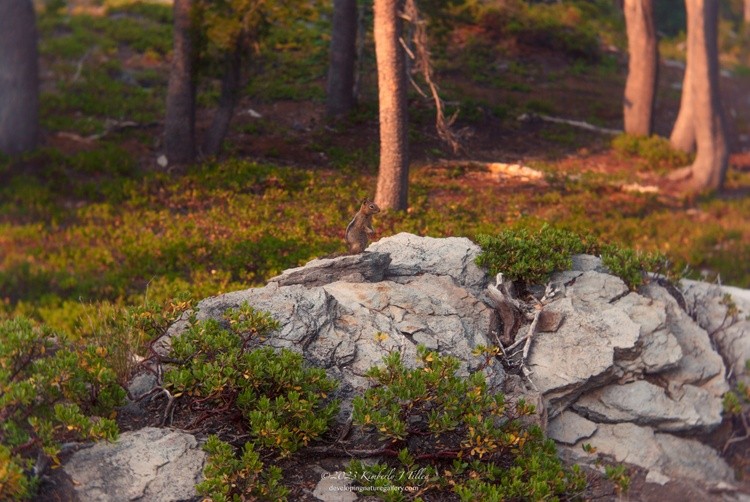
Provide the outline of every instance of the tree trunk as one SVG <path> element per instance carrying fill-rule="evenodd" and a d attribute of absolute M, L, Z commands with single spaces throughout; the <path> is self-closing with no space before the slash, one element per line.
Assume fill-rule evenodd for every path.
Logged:
<path fill-rule="evenodd" d="M 39 79 L 37 37 L 34 8 L 31 0 L 0 0 L 0 151 L 11 156 L 35 149 L 37 144 L 39 131 Z"/>
<path fill-rule="evenodd" d="M 686 62 L 682 88 L 681 100 L 678 115 L 670 137 L 671 146 L 675 149 L 690 153 L 694 151 L 696 143 L 695 128 L 693 117 L 694 106 L 691 82 L 692 80 L 691 73 L 693 64 L 692 60 L 694 56 L 689 49 L 686 53 Z M 686 0 L 686 9 L 688 1 L 690 0 Z"/>
<path fill-rule="evenodd" d="M 195 157 L 195 83 L 194 66 L 195 62 L 194 29 L 192 18 L 192 0 L 175 0 L 173 6 L 174 19 L 173 32 L 173 52 L 167 94 L 165 126 L 165 152 L 169 163 L 188 163 L 193 161 Z"/>
<path fill-rule="evenodd" d="M 402 4 L 401 0 L 374 0 L 374 34 L 378 74 L 380 134 L 380 162 L 375 201 L 381 209 L 390 209 L 405 210 L 408 204 L 408 156 L 406 75 L 405 70 L 405 56 L 400 41 L 402 23 L 399 14 Z"/>
<path fill-rule="evenodd" d="M 624 95 L 624 129 L 626 133 L 641 136 L 650 136 L 653 129 L 653 114 L 658 73 L 658 47 L 654 21 L 652 0 L 625 0 L 624 9 L 627 28 L 629 63 L 628 75 Z"/>
<path fill-rule="evenodd" d="M 332 31 L 332 36 L 330 48 L 330 59 L 327 86 L 327 113 L 329 117 L 336 117 L 349 113 L 355 104 L 354 88 L 357 32 L 357 0 L 334 0 Z"/>
<path fill-rule="evenodd" d="M 743 5 L 744 3 L 744 13 L 743 17 L 745 25 L 746 24 L 750 24 L 750 0 L 744 0 Z"/>
<path fill-rule="evenodd" d="M 241 67 L 243 51 L 243 44 L 239 42 L 237 46 L 233 52 L 227 55 L 225 74 L 222 80 L 221 94 L 218 107 L 216 111 L 202 147 L 202 153 L 209 156 L 216 155 L 220 152 L 222 144 L 229 128 L 239 96 L 241 81 Z"/>
<path fill-rule="evenodd" d="M 690 55 L 690 83 L 693 105 L 693 120 L 697 149 L 696 158 L 691 167 L 691 185 L 694 190 L 720 189 L 724 182 L 728 165 L 728 149 L 723 114 L 720 101 L 718 47 L 718 22 L 719 0 L 686 0 L 688 20 L 687 50 Z"/>

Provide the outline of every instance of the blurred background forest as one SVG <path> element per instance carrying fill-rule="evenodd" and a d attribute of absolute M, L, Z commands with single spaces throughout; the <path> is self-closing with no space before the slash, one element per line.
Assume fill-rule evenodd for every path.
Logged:
<path fill-rule="evenodd" d="M 363 196 L 374 194 L 379 159 L 377 79 L 370 2 L 359 2 L 355 109 L 335 120 L 326 117 L 326 92 L 332 12 L 331 2 L 320 0 L 271 2 L 243 48 L 237 105 L 228 131 L 216 155 L 198 155 L 196 162 L 175 164 L 163 157 L 166 95 L 173 49 L 172 3 L 123 0 L 36 1 L 41 88 L 39 148 L 19 156 L 0 159 L 0 316 L 25 315 L 78 337 L 97 330 L 106 317 L 124 306 L 166 301 L 182 292 L 197 298 L 260 284 L 287 268 L 344 248 L 342 234 Z M 449 116 L 458 111 L 453 129 L 462 134 L 462 149 L 455 153 L 435 132 L 433 101 L 410 86 L 408 97 L 408 134 L 411 163 L 409 209 L 377 215 L 375 225 L 380 237 L 402 231 L 433 236 L 473 236 L 509 227 L 539 227 L 543 222 L 642 250 L 666 252 L 689 275 L 750 288 L 750 32 L 740 0 L 722 0 L 718 35 L 721 66 L 720 87 L 731 153 L 726 181 L 720 192 L 687 196 L 673 189 L 666 174 L 691 162 L 691 155 L 671 149 L 667 139 L 678 114 L 685 60 L 685 5 L 679 0 L 658 1 L 654 4 L 660 60 L 653 137 L 616 136 L 533 118 L 542 115 L 580 121 L 602 128 L 623 129 L 623 91 L 627 70 L 627 41 L 622 6 L 610 0 L 576 0 L 547 3 L 519 1 L 427 0 L 419 3 L 427 28 L 435 80 Z M 208 33 L 198 42 L 196 136 L 211 130 L 215 110 L 221 107 L 225 62 L 222 36 L 237 27 L 207 15 Z M 538 176 L 507 176 L 492 163 L 519 163 L 542 173 Z"/>

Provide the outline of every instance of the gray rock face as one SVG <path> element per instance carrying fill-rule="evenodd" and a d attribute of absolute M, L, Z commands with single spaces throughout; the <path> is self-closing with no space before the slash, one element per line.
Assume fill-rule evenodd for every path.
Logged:
<path fill-rule="evenodd" d="M 598 428 L 597 424 L 575 413 L 566 410 L 550 421 L 548 427 L 547 432 L 548 436 L 559 443 L 568 445 L 572 445 L 582 440 L 590 437 L 596 432 Z"/>
<path fill-rule="evenodd" d="M 649 469 L 650 481 L 664 483 L 673 478 L 677 479 L 684 478 L 703 481 L 709 484 L 732 481 L 734 477 L 733 471 L 713 449 L 696 440 L 680 438 L 667 433 L 655 433 L 653 429 L 629 423 L 600 424 L 595 434 L 569 447 L 568 452 L 580 461 L 585 462 L 589 456 L 583 453 L 581 445 L 587 443 L 594 447 L 598 453 L 610 455 L 618 462 L 625 462 Z"/>
<path fill-rule="evenodd" d="M 621 385 L 614 385 L 605 387 L 586 394 L 577 400 L 573 406 L 576 411 L 593 420 L 607 423 L 630 422 L 650 425 L 661 431 L 709 431 L 721 424 L 721 408 L 714 405 L 714 398 L 705 389 L 686 384 L 679 395 L 668 395 L 665 389 L 642 380 Z"/>
<path fill-rule="evenodd" d="M 381 280 L 390 263 L 391 259 L 389 254 L 372 252 L 359 255 L 349 255 L 334 259 L 320 259 L 312 260 L 304 266 L 287 270 L 269 281 L 284 286 L 299 284 L 309 287 L 323 285 L 340 280 L 346 282 L 377 282 Z"/>
<path fill-rule="evenodd" d="M 82 501 L 120 502 L 126 500 L 145 500 L 159 502 L 187 500 L 197 496 L 195 485 L 201 481 L 206 454 L 199 446 L 194 436 L 180 432 L 167 429 L 146 428 L 138 431 L 123 433 L 116 443 L 99 442 L 90 448 L 76 452 L 64 466 L 65 472 L 71 477 L 77 498 Z"/>
<path fill-rule="evenodd" d="M 656 304 L 634 293 L 629 293 L 625 285 L 619 278 L 590 270 L 577 276 L 557 274 L 551 280 L 568 280 L 565 289 L 565 297 L 551 303 L 544 309 L 562 314 L 565 320 L 555 333 L 541 333 L 537 336 L 530 355 L 529 366 L 533 374 L 532 380 L 544 395 L 550 417 L 555 416 L 586 391 L 623 379 L 631 379 L 643 374 L 656 372 L 675 367 L 682 357 L 681 347 L 675 337 L 665 331 L 666 315 L 663 304 Z"/>
<path fill-rule="evenodd" d="M 743 375 L 746 363 L 750 358 L 750 291 L 737 288 L 686 280 L 682 280 L 681 284 L 683 288 L 683 293 L 690 312 L 694 315 L 699 325 L 711 334 L 721 354 L 728 363 L 730 371 L 746 383 L 750 383 L 750 375 Z M 728 306 L 725 300 L 726 294 L 735 305 L 737 309 L 735 316 L 728 315 Z"/>
<path fill-rule="evenodd" d="M 364 373 L 390 352 L 398 350 L 407 364 L 415 362 L 417 343 L 456 357 L 462 362 L 462 371 L 466 372 L 481 365 L 483 358 L 471 354 L 476 345 L 491 345 L 490 333 L 497 328 L 497 314 L 474 293 L 482 290 L 487 281 L 486 274 L 473 263 L 480 249 L 466 238 L 436 239 L 405 234 L 399 234 L 371 245 L 366 253 L 325 260 L 314 260 L 304 267 L 290 270 L 274 279 L 265 287 L 234 292 L 204 300 L 197 305 L 197 319 L 220 318 L 227 309 L 239 307 L 245 301 L 255 308 L 270 312 L 282 327 L 267 343 L 274 347 L 300 351 L 310 363 L 329 370 L 344 382 L 344 388 L 361 390 L 369 385 Z M 505 376 L 500 361 L 495 361 L 487 372 L 493 386 L 500 387 Z M 177 324 L 167 337 L 175 335 L 184 327 Z M 159 350 L 166 351 L 167 343 L 162 343 Z"/>
<path fill-rule="evenodd" d="M 460 285 L 476 294 L 480 294 L 488 283 L 486 272 L 475 264 L 475 259 L 481 251 L 479 247 L 467 238 L 459 237 L 440 238 L 422 237 L 406 233 L 400 233 L 395 236 L 379 240 L 368 247 L 367 251 L 372 252 L 389 253 L 393 261 L 388 268 L 387 277 L 398 282 L 399 277 L 409 278 L 425 273 L 441 276 L 450 276 Z"/>
<path fill-rule="evenodd" d="M 699 385 L 705 388 L 718 398 L 729 389 L 724 379 L 725 368 L 721 355 L 714 350 L 708 333 L 680 308 L 676 300 L 662 287 L 655 284 L 650 284 L 644 288 L 644 293 L 651 298 L 663 302 L 666 306 L 668 327 L 678 340 L 683 352 L 683 356 L 678 366 L 669 372 L 668 379 L 677 387 L 687 384 Z"/>
<path fill-rule="evenodd" d="M 575 270 L 553 274 L 549 296 L 543 286 L 538 288 L 541 301 L 518 309 L 518 328 L 503 334 L 488 290 L 489 278 L 474 262 L 480 248 L 464 238 L 437 239 L 401 234 L 373 243 L 364 254 L 321 260 L 284 272 L 264 287 L 238 291 L 203 300 L 197 307 L 197 319 L 222 318 L 225 311 L 247 302 L 254 308 L 270 312 L 282 327 L 265 344 L 298 351 L 310 362 L 341 381 L 342 421 L 347 418 L 350 398 L 370 384 L 363 374 L 390 352 L 399 351 L 407 365 L 414 363 L 418 343 L 460 359 L 463 373 L 480 366 L 485 360 L 471 353 L 479 345 L 492 346 L 504 334 L 518 338 L 531 331 L 529 314 L 537 319 L 525 363 L 529 376 L 505 374 L 499 359 L 484 370 L 493 389 L 506 388 L 511 403 L 531 387 L 525 400 L 539 404 L 537 422 L 543 429 L 549 416 L 548 434 L 585 460 L 580 447 L 584 441 L 619 460 L 648 468 L 651 481 L 661 482 L 686 478 L 708 483 L 732 480 L 731 471 L 714 450 L 696 441 L 674 437 L 670 432 L 707 432 L 721 421 L 721 395 L 727 388 L 722 358 L 713 348 L 707 331 L 720 325 L 723 314 L 719 300 L 702 310 L 697 286 L 686 293 L 700 324 L 687 315 L 667 290 L 653 283 L 638 293 L 630 292 L 622 280 L 607 273 L 597 257 L 575 256 Z M 739 357 L 750 350 L 746 335 L 725 330 L 726 349 Z M 170 338 L 186 328 L 186 321 L 176 324 L 154 348 L 166 354 Z M 331 479 L 318 486 L 317 496 L 321 497 L 333 487 Z M 518 345 L 510 357 L 518 358 L 524 346 Z"/>
<path fill-rule="evenodd" d="M 528 362 L 532 380 L 542 393 L 550 419 L 548 434 L 560 443 L 580 449 L 582 442 L 591 443 L 600 452 L 649 469 L 652 481 L 664 482 L 687 476 L 706 482 L 731 480 L 731 471 L 714 450 L 700 443 L 679 438 L 665 432 L 708 432 L 717 427 L 722 419 L 722 394 L 728 389 L 722 357 L 713 349 L 708 333 L 680 308 L 679 304 L 665 288 L 652 283 L 641 290 L 641 294 L 629 292 L 620 280 L 599 271 L 596 260 L 579 260 L 582 271 L 569 271 L 554 275 L 551 281 L 564 284 L 564 296 L 546 305 L 543 309 L 563 313 L 564 321 L 555 333 L 536 333 Z"/>

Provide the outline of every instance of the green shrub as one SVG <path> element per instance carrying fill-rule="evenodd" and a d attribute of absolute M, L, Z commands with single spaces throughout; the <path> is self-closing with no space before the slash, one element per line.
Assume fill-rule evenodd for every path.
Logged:
<path fill-rule="evenodd" d="M 537 231 L 530 230 L 526 227 L 505 230 L 494 236 L 483 234 L 477 235 L 477 241 L 482 250 L 476 261 L 478 265 L 487 268 L 490 274 L 494 275 L 501 272 L 511 279 L 529 284 L 537 284 L 546 281 L 553 272 L 567 270 L 572 266 L 572 255 L 583 253 L 601 255 L 604 266 L 624 281 L 631 290 L 642 285 L 645 271 L 659 271 L 668 275 L 672 273 L 667 267 L 668 263 L 666 257 L 659 253 L 644 253 L 634 250 L 613 245 L 600 245 L 590 236 L 583 237 L 567 230 L 553 228 L 545 224 Z"/>
<path fill-rule="evenodd" d="M 673 149 L 668 139 L 655 135 L 648 137 L 638 136 L 626 134 L 620 134 L 612 140 L 612 148 L 621 155 L 629 157 L 638 157 L 644 161 L 644 167 L 653 168 L 672 168 L 688 165 L 691 161 L 691 155 L 681 151 Z"/>
<path fill-rule="evenodd" d="M 488 269 L 491 275 L 502 272 L 512 279 L 532 284 L 544 282 L 551 273 L 572 268 L 572 255 L 591 251 L 591 246 L 586 244 L 578 235 L 571 232 L 543 225 L 540 230 L 534 231 L 524 228 L 505 230 L 494 236 L 483 234 L 477 236 L 477 241 L 483 252 L 477 257 L 477 264 Z"/>
<path fill-rule="evenodd" d="M 573 58 L 582 58 L 595 61 L 600 55 L 600 43 L 596 27 L 591 21 L 591 16 L 586 14 L 580 6 L 568 3 L 561 4 L 529 4 L 516 0 L 490 4 L 479 12 L 478 24 L 490 33 L 510 35 L 518 40 L 522 44 L 559 51 Z"/>
<path fill-rule="evenodd" d="M 643 283 L 643 274 L 647 271 L 662 271 L 671 276 L 671 271 L 667 270 L 661 270 L 667 265 L 667 258 L 660 253 L 646 253 L 627 248 L 623 248 L 613 245 L 603 245 L 600 250 L 601 255 L 604 266 L 614 274 L 622 279 L 631 289 L 635 289 Z"/>
<path fill-rule="evenodd" d="M 164 375 L 164 385 L 175 398 L 195 404 L 218 420 L 231 418 L 238 410 L 242 418 L 242 425 L 253 439 L 245 448 L 240 459 L 235 458 L 231 448 L 217 439 L 210 441 L 207 446 L 211 459 L 205 471 L 206 480 L 201 487 L 202 492 L 215 500 L 230 500 L 248 490 L 256 495 L 271 499 L 285 493 L 278 484 L 280 475 L 277 470 L 264 471 L 255 448 L 266 449 L 266 456 L 279 460 L 292 454 L 322 435 L 338 410 L 338 402 L 328 396 L 336 388 L 336 382 L 328 378 L 323 369 L 304 366 L 302 355 L 285 349 L 277 351 L 270 347 L 257 348 L 257 344 L 268 338 L 279 325 L 269 314 L 257 311 L 245 303 L 237 309 L 227 310 L 223 324 L 213 319 L 193 323 L 188 330 L 173 340 L 170 358 L 181 362 Z"/>
<path fill-rule="evenodd" d="M 605 477 L 614 483 L 616 492 L 621 493 L 625 493 L 628 491 L 630 484 L 630 479 L 627 468 L 624 464 L 618 464 L 614 465 L 605 465 Z"/>
<path fill-rule="evenodd" d="M 60 444 L 65 441 L 84 439 L 116 439 L 118 431 L 115 422 L 107 418 L 90 418 L 90 415 L 108 416 L 124 397 L 125 391 L 117 382 L 117 376 L 107 363 L 107 348 L 100 346 L 78 346 L 59 335 L 54 336 L 46 327 L 35 325 L 24 317 L 0 322 L 0 431 L 0 500 L 26 498 L 32 495 L 38 476 L 44 471 L 43 464 L 34 465 L 38 458 L 47 458 L 55 465 L 59 465 Z M 35 466 L 41 472 L 31 471 Z"/>
<path fill-rule="evenodd" d="M 374 367 L 366 373 L 375 385 L 353 401 L 353 422 L 364 428 L 377 431 L 384 441 L 384 455 L 395 457 L 393 462 L 366 465 L 358 460 L 352 461 L 347 470 L 349 476 L 361 485 L 370 489 L 364 493 L 375 495 L 385 500 L 406 500 L 404 493 L 452 490 L 463 500 L 547 499 L 557 496 L 572 496 L 585 488 L 585 480 L 578 468 L 566 470 L 556 455 L 554 443 L 544 438 L 537 426 L 524 427 L 520 419 L 533 413 L 534 407 L 520 401 L 513 405 L 506 403 L 503 394 L 491 394 L 484 373 L 477 371 L 464 378 L 457 376 L 459 362 L 454 358 L 437 354 L 419 346 L 417 350 L 422 367 L 407 369 L 397 352 L 384 358 L 384 367 Z"/>
<path fill-rule="evenodd" d="M 263 500 L 278 501 L 287 501 L 288 490 L 280 484 L 282 477 L 281 470 L 275 466 L 265 467 L 252 443 L 246 443 L 239 459 L 231 445 L 221 440 L 215 435 L 210 435 L 204 447 L 209 455 L 204 472 L 205 480 L 196 486 L 198 493 L 209 496 L 212 502 L 222 502 L 232 500 L 240 500 L 238 493 L 245 497 L 249 496 Z"/>

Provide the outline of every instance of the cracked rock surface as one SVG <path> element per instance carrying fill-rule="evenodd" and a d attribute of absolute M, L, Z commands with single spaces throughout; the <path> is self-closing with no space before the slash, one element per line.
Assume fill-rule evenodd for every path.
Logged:
<path fill-rule="evenodd" d="M 477 296 L 486 286 L 487 276 L 474 262 L 480 248 L 465 238 L 437 239 L 402 233 L 373 243 L 363 254 L 309 262 L 306 266 L 287 271 L 261 288 L 254 288 L 205 299 L 197 305 L 197 319 L 220 318 L 227 309 L 236 308 L 246 301 L 254 308 L 270 312 L 282 327 L 267 343 L 274 347 L 300 351 L 310 363 L 328 370 L 343 382 L 344 400 L 356 389 L 365 389 L 369 384 L 364 373 L 391 351 L 399 351 L 406 364 L 415 364 L 417 344 L 457 357 L 462 363 L 462 371 L 467 372 L 479 366 L 485 359 L 471 353 L 477 345 L 491 346 L 490 333 L 497 328 L 497 314 Z M 487 371 L 493 386 L 498 387 L 503 382 L 504 372 L 498 360 Z M 177 324 L 167 337 L 181 331 Z"/>
<path fill-rule="evenodd" d="M 606 273 L 590 258 L 573 262 L 586 264 L 582 270 L 557 273 L 552 279 L 565 285 L 565 297 L 544 307 L 563 313 L 566 319 L 556 333 L 538 333 L 529 361 L 533 380 L 543 395 L 551 419 L 547 434 L 566 448 L 576 461 L 587 462 L 596 456 L 583 454 L 582 444 L 591 444 L 597 452 L 649 470 L 647 481 L 663 484 L 673 479 L 688 478 L 709 485 L 733 480 L 733 472 L 714 449 L 695 440 L 669 433 L 703 434 L 716 429 L 722 422 L 722 394 L 728 390 L 723 356 L 715 349 L 706 327 L 719 325 L 724 312 L 709 313 L 706 307 L 695 307 L 706 319 L 700 325 L 680 305 L 681 298 L 655 282 L 642 287 L 638 293 L 629 291 L 620 280 Z M 699 298 L 692 303 L 703 306 Z"/>
<path fill-rule="evenodd" d="M 733 481 L 731 470 L 714 449 L 686 436 L 710 432 L 721 423 L 721 395 L 728 389 L 724 362 L 750 356 L 747 326 L 721 331 L 727 307 L 722 301 L 724 290 L 713 291 L 696 282 L 683 295 L 652 282 L 634 293 L 620 279 L 608 273 L 598 257 L 580 256 L 573 258 L 574 269 L 554 274 L 551 281 L 559 293 L 544 303 L 539 328 L 533 335 L 526 365 L 530 371 L 530 383 L 518 375 L 506 375 L 499 358 L 484 370 L 492 390 L 519 388 L 512 396 L 524 395 L 527 401 L 539 404 L 539 424 L 578 461 L 587 462 L 597 456 L 583 454 L 582 445 L 589 442 L 599 453 L 645 468 L 649 473 L 648 481 L 661 484 L 687 479 L 705 486 Z M 435 239 L 403 233 L 374 242 L 364 254 L 317 260 L 279 275 L 264 286 L 208 298 L 197 304 L 196 319 L 223 319 L 224 312 L 247 301 L 252 307 L 270 312 L 280 324 L 280 330 L 263 343 L 300 352 L 309 363 L 323 368 L 341 382 L 338 394 L 343 406 L 337 421 L 346 422 L 352 397 L 370 385 L 364 374 L 387 354 L 398 350 L 406 365 L 415 365 L 417 344 L 458 358 L 464 373 L 480 366 L 485 358 L 472 354 L 477 345 L 494 346 L 504 329 L 487 293 L 489 276 L 473 262 L 481 249 L 466 238 Z M 171 339 L 186 328 L 186 321 L 175 324 L 154 349 L 166 353 Z M 750 311 L 750 297 L 741 296 L 736 303 L 743 313 Z M 517 330 L 516 339 L 529 331 L 529 320 Z"/>
<path fill-rule="evenodd" d="M 189 500 L 197 496 L 195 485 L 201 481 L 206 454 L 200 447 L 195 437 L 189 434 L 168 429 L 146 428 L 137 431 L 122 433 L 116 443 L 100 442 L 89 448 L 76 452 L 63 468 L 70 477 L 78 500 L 85 501 L 117 502 L 131 500 L 146 500 L 156 502 L 167 502 Z"/>

